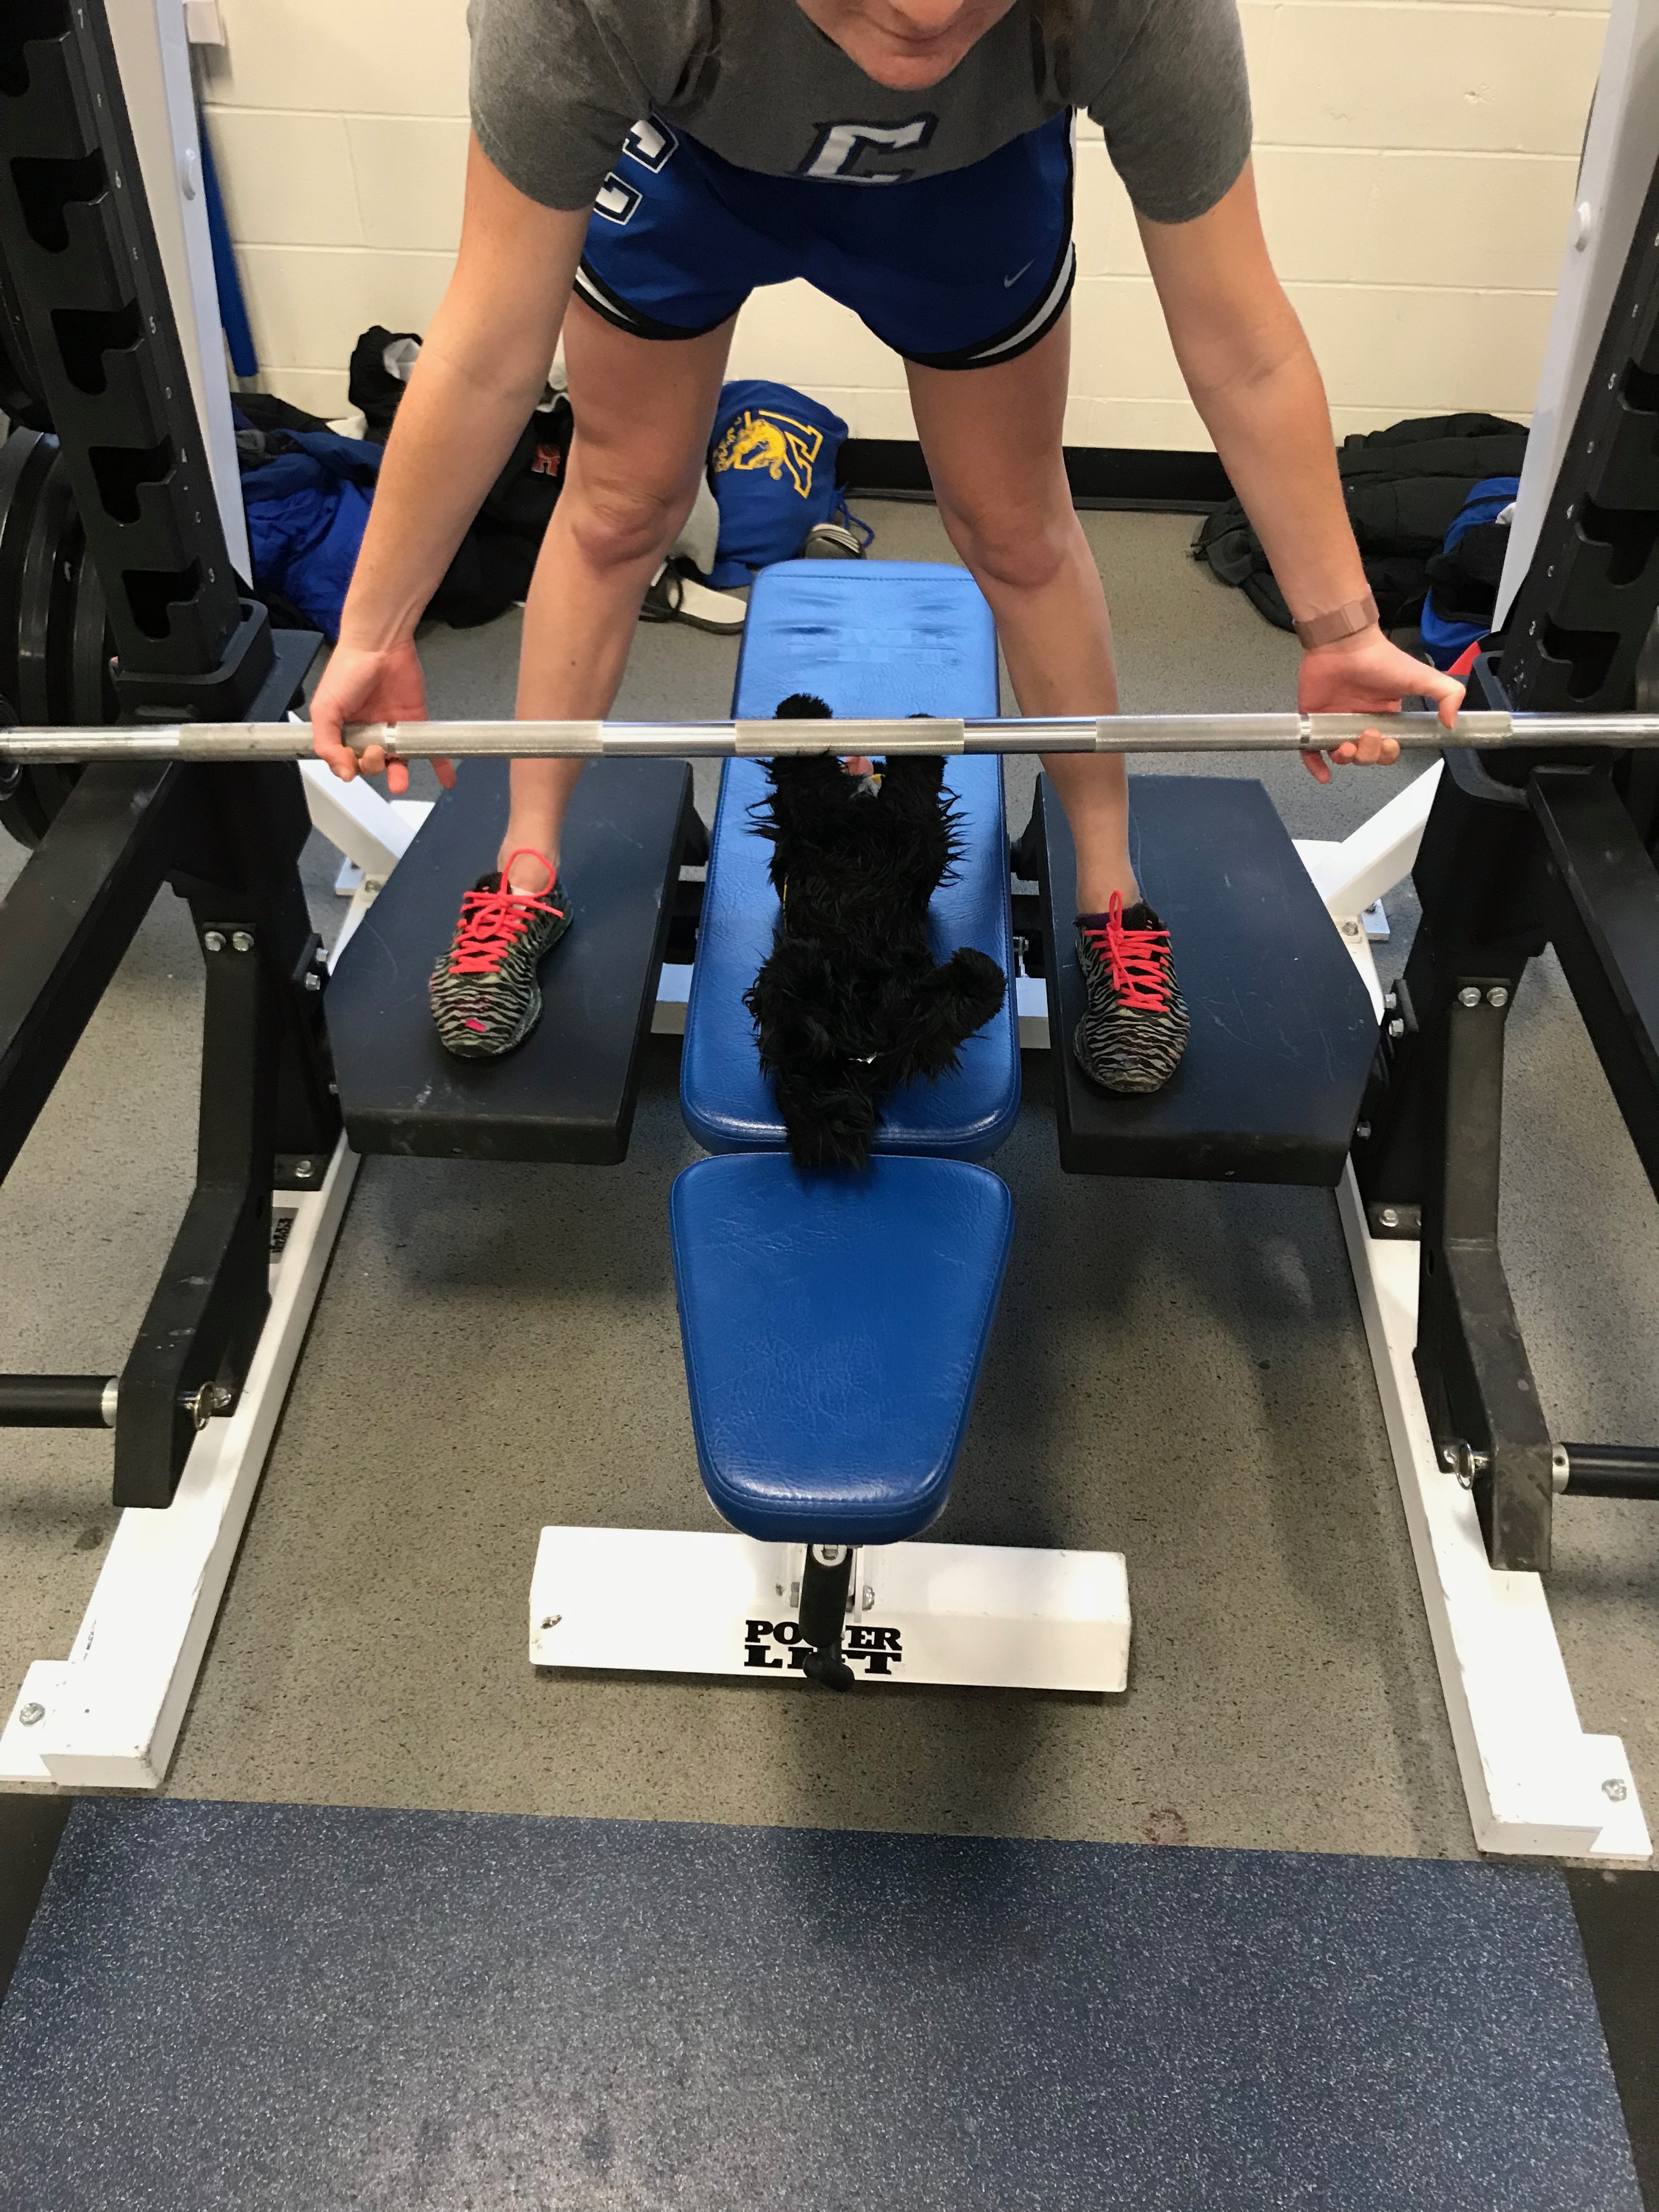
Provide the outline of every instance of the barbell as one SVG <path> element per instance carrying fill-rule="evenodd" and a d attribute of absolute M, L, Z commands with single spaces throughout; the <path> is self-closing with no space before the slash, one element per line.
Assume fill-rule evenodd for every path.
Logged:
<path fill-rule="evenodd" d="M 345 734 L 355 751 L 381 745 L 389 758 L 543 757 L 758 757 L 828 751 L 854 755 L 1070 752 L 1126 754 L 1328 750 L 1382 727 L 1406 750 L 1438 750 L 1450 744 L 1486 750 L 1513 746 L 1631 748 L 1659 745 L 1659 714 L 1595 715 L 1467 711 L 1450 731 L 1431 713 L 1413 711 L 1384 714 L 1216 714 L 1000 719 L 910 718 L 660 722 L 575 720 L 456 720 L 349 725 Z M 181 761 L 229 763 L 307 758 L 313 751 L 309 725 L 287 721 L 97 727 L 18 726 L 0 730 L 0 764 Z"/>

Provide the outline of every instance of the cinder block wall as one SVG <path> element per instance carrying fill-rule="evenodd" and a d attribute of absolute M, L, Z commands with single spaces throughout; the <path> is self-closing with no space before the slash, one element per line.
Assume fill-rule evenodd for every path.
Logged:
<path fill-rule="evenodd" d="M 1257 170 L 1269 242 L 1325 372 L 1338 435 L 1417 413 L 1469 407 L 1525 416 L 1534 389 L 1604 27 L 1604 9 L 1569 0 L 1513 0 L 1468 7 L 1430 0 L 1243 0 L 1255 107 Z M 267 388 L 325 415 L 343 411 L 349 346 L 368 323 L 420 330 L 441 294 L 458 234 L 466 106 L 465 0 L 222 0 L 228 46 L 210 55 L 204 80 L 210 125 Z M 1126 198 L 1097 131 L 1080 129 L 1076 228 L 1079 262 L 1068 438 L 1079 445 L 1198 447 L 1208 442 L 1179 382 Z M 862 436 L 914 435 L 900 363 L 846 311 L 798 283 L 756 294 L 738 323 L 732 373 L 776 377 L 829 400 Z"/>

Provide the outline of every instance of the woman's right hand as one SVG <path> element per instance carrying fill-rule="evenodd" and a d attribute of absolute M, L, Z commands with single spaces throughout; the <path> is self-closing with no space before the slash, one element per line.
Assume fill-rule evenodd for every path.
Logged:
<path fill-rule="evenodd" d="M 395 796 L 407 792 L 409 782 L 407 765 L 394 758 L 388 763 L 382 746 L 368 745 L 357 754 L 343 740 L 344 726 L 368 722 L 422 721 L 428 718 L 423 675 L 413 641 L 404 641 L 386 649 L 372 650 L 341 642 L 335 648 L 310 706 L 313 749 L 341 780 L 349 781 L 361 774 L 386 773 L 388 790 Z M 441 782 L 447 789 L 454 783 L 454 770 L 447 760 L 434 763 Z"/>

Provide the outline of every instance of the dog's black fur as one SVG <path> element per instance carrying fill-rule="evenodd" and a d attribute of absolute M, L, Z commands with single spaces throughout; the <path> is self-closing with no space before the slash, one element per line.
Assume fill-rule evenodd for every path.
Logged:
<path fill-rule="evenodd" d="M 1000 968 L 981 951 L 961 947 L 942 965 L 934 963 L 927 939 L 928 899 L 950 872 L 961 848 L 938 756 L 902 755 L 888 762 L 878 790 L 845 772 L 833 753 L 780 757 L 769 763 L 770 799 L 755 810 L 757 831 L 774 842 L 770 878 L 784 903 L 771 951 L 744 1000 L 758 1024 L 761 1061 L 771 1078 L 797 1166 L 862 1168 L 866 1163 L 881 1101 L 889 1091 L 921 1075 L 934 1079 L 956 1067 L 960 1044 L 1000 1011 L 1007 986 Z M 804 693 L 782 702 L 779 719 L 827 717 L 824 702 Z"/>

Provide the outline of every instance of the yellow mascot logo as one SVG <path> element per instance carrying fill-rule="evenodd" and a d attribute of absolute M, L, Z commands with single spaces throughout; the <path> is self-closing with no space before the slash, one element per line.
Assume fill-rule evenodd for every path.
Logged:
<path fill-rule="evenodd" d="M 811 495 L 813 466 L 823 442 L 821 430 L 775 412 L 746 410 L 733 422 L 717 447 L 711 463 L 714 471 L 766 470 L 775 482 L 787 475 L 803 500 Z"/>

